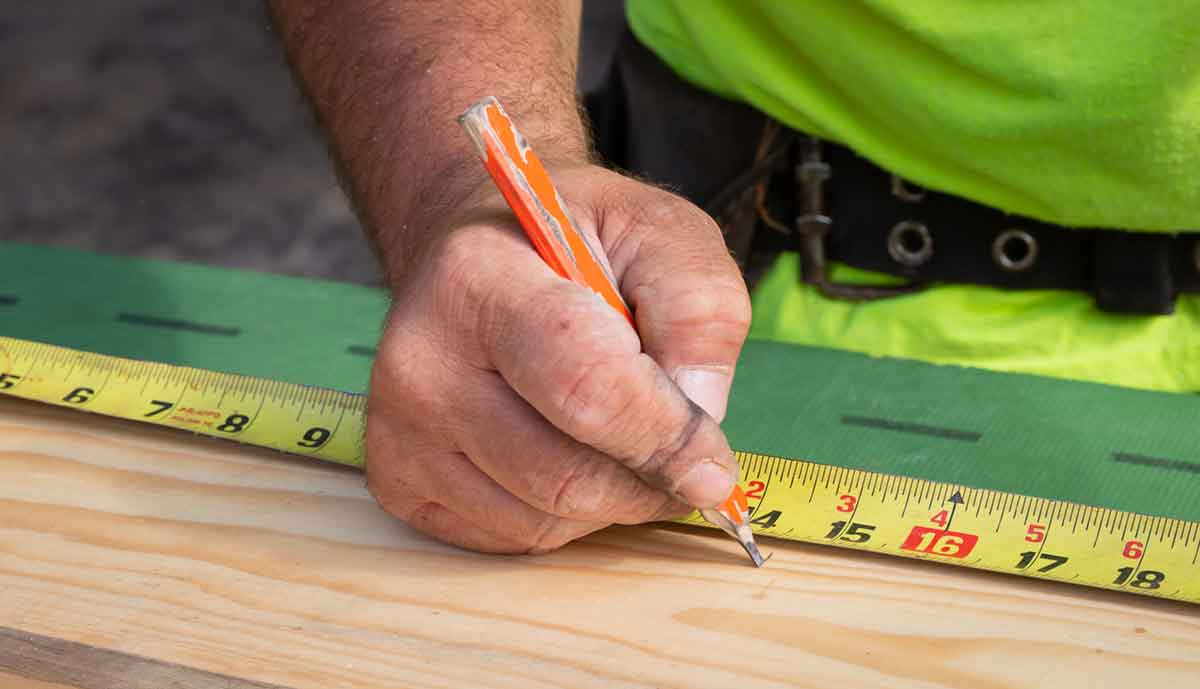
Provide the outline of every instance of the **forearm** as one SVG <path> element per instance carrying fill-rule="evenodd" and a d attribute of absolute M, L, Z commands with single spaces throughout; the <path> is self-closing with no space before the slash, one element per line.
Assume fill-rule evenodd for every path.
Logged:
<path fill-rule="evenodd" d="M 587 137 L 576 106 L 575 80 L 581 0 L 267 0 L 298 76 L 328 134 L 337 163 L 353 202 L 390 276 L 398 273 L 438 227 L 438 220 L 487 180 L 472 145 L 458 128 L 456 117 L 472 103 L 489 94 L 499 97 L 546 160 L 579 161 L 587 159 Z"/>

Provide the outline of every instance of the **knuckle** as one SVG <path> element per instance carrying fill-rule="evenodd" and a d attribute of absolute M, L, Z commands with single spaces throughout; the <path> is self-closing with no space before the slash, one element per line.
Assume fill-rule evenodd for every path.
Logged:
<path fill-rule="evenodd" d="M 463 395 L 462 388 L 469 383 L 462 366 L 456 366 L 458 357 L 422 324 L 392 320 L 380 341 L 369 379 L 366 414 L 368 438 L 372 436 L 397 438 L 403 432 L 423 438 L 448 427 L 448 423 L 455 418 L 453 412 Z M 413 445 L 409 443 L 390 442 L 389 447 L 397 452 Z"/>
<path fill-rule="evenodd" d="M 620 234 L 626 238 L 636 238 L 635 245 L 640 246 L 646 239 L 654 237 L 662 229 L 674 229 L 688 221 L 690 214 L 685 204 L 681 205 L 673 195 L 662 193 L 649 198 L 644 197 L 630 200 L 628 208 L 624 212 L 626 230 Z"/>
<path fill-rule="evenodd" d="M 690 223 L 693 215 L 698 212 L 701 216 L 708 217 L 703 212 L 682 198 L 666 190 L 633 180 L 624 178 L 603 187 L 601 198 L 602 226 L 606 227 L 611 242 L 610 255 L 628 254 L 633 255 L 638 253 L 640 245 L 649 238 L 662 236 L 662 232 L 655 231 L 661 228 L 674 228 L 684 223 Z"/>
<path fill-rule="evenodd" d="M 548 517 L 535 530 L 522 540 L 524 551 L 528 554 L 545 554 L 561 548 L 575 539 L 568 529 L 562 528 L 564 522 L 558 518 Z"/>
<path fill-rule="evenodd" d="M 724 284 L 713 279 L 702 279 L 689 283 L 687 289 L 672 290 L 662 298 L 661 307 L 677 325 L 690 327 L 701 326 L 719 326 L 729 331 L 731 335 L 743 335 L 749 330 L 751 319 L 751 308 L 749 298 L 744 286 Z"/>
<path fill-rule="evenodd" d="M 431 488 L 427 466 L 437 458 L 436 452 L 414 446 L 413 435 L 388 423 L 369 417 L 365 441 L 364 465 L 366 489 L 383 510 L 406 522 L 411 521 L 413 512 L 429 501 L 428 496 L 437 494 Z M 426 441 L 420 441 L 423 446 Z"/>
<path fill-rule="evenodd" d="M 630 421 L 635 421 L 639 411 L 647 405 L 647 401 L 640 399 L 635 386 L 630 384 L 631 357 L 624 355 L 609 355 L 577 368 L 575 378 L 564 386 L 558 405 L 567 431 L 572 435 L 586 442 L 598 438 L 614 429 L 628 429 Z"/>
<path fill-rule="evenodd" d="M 419 345 L 404 334 L 400 333 L 393 337 L 385 336 L 379 344 L 372 370 L 371 389 L 394 389 L 398 387 L 405 388 L 412 382 L 414 370 L 413 364 L 413 351 L 419 351 Z"/>
<path fill-rule="evenodd" d="M 418 492 L 402 478 L 394 476 L 383 478 L 374 477 L 368 474 L 367 481 L 368 490 L 381 509 L 394 516 L 406 522 L 412 522 L 413 514 L 429 502 L 420 497 Z"/>
<path fill-rule="evenodd" d="M 365 459 L 367 489 L 377 503 L 387 511 L 398 516 L 410 508 L 413 501 L 421 492 L 405 459 L 391 456 L 383 458 L 369 442 Z"/>
<path fill-rule="evenodd" d="M 418 348 L 408 348 L 409 356 L 388 354 L 377 358 L 371 378 L 367 406 L 368 440 L 376 433 L 392 435 L 401 427 L 411 432 L 428 432 L 434 425 L 433 421 L 445 418 L 453 401 L 449 392 L 453 386 L 438 373 L 438 367 L 426 358 L 414 354 Z M 403 461 L 403 456 L 393 457 L 393 461 Z M 402 453 L 401 446 L 394 449 Z"/>
<path fill-rule="evenodd" d="M 692 221 L 696 218 L 708 218 L 707 214 L 684 198 L 664 189 L 642 184 L 641 193 L 627 195 L 633 217 L 639 222 L 652 224 L 667 221 L 676 222 L 682 219 Z"/>
<path fill-rule="evenodd" d="M 587 518 L 606 512 L 611 506 L 611 501 L 604 489 L 603 482 L 598 480 L 595 469 L 586 465 L 577 465 L 568 470 L 552 487 L 552 495 L 548 502 L 549 509 L 553 514 L 566 518 Z"/>
<path fill-rule="evenodd" d="M 636 209 L 636 215 L 639 221 L 654 226 L 666 226 L 686 229 L 678 236 L 689 241 L 694 241 L 697 236 L 708 238 L 713 246 L 719 245 L 724 247 L 721 229 L 715 220 L 702 209 L 682 197 L 661 191 L 651 197 L 643 199 Z M 727 255 L 722 247 L 721 255 Z"/>

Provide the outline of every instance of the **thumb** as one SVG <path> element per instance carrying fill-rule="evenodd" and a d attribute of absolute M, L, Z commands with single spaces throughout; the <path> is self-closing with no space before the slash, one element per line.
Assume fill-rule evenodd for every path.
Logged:
<path fill-rule="evenodd" d="M 623 259 L 622 286 L 633 308 L 644 349 L 676 383 L 689 398 L 719 422 L 724 418 L 735 366 L 750 325 L 751 312 L 750 299 L 739 269 L 729 254 L 717 224 L 700 209 L 682 199 L 655 189 L 656 197 L 633 216 L 625 229 L 629 237 L 618 246 L 634 248 Z"/>

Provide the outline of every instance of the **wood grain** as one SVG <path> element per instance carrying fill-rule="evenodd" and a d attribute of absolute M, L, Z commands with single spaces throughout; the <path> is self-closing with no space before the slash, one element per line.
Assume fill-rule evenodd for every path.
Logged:
<path fill-rule="evenodd" d="M 6 672 L 0 671 L 0 689 L 77 689 L 79 688 L 64 684 L 44 682 L 25 676 L 19 676 Z"/>
<path fill-rule="evenodd" d="M 0 400 L 0 626 L 131 657 L 296 689 L 336 687 L 837 687 L 848 689 L 1071 687 L 1195 688 L 1200 676 L 1200 611 L 1185 605 L 765 539 L 773 558 L 761 571 L 747 566 L 736 545 L 712 532 L 671 527 L 616 528 L 547 556 L 521 558 L 474 555 L 430 542 L 377 509 L 356 472 L 224 443 L 13 400 Z M 7 665 L 0 653 L 0 685 L 24 676 L 52 686 L 63 681 Z"/>
<path fill-rule="evenodd" d="M 70 687 L 74 689 L 161 689 L 172 685 L 192 689 L 282 689 L 286 688 L 203 671 L 149 658 L 144 658 L 74 642 L 0 627 L 0 666 L 10 671 L 0 674 L 0 689 L 4 689 L 7 680 L 10 686 L 49 687 Z"/>

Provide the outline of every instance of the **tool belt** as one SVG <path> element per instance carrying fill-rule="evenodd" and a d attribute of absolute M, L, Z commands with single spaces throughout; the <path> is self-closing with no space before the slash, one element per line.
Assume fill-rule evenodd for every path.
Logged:
<path fill-rule="evenodd" d="M 1129 314 L 1170 314 L 1179 293 L 1200 293 L 1200 234 L 1137 233 L 1106 229 L 1070 228 L 1011 214 L 959 197 L 914 186 L 844 147 L 793 131 L 745 105 L 728 101 L 683 82 L 620 23 L 607 22 L 607 35 L 588 25 L 586 14 L 582 66 L 591 72 L 581 79 L 599 153 L 608 164 L 668 186 L 712 214 L 720 227 L 751 288 L 782 251 L 799 253 L 802 280 L 832 298 L 869 301 L 908 294 L 939 284 L 969 284 L 1011 289 L 1056 289 L 1090 292 L 1099 310 Z M 844 284 L 832 281 L 829 267 L 835 262 L 904 279 L 894 286 Z"/>

